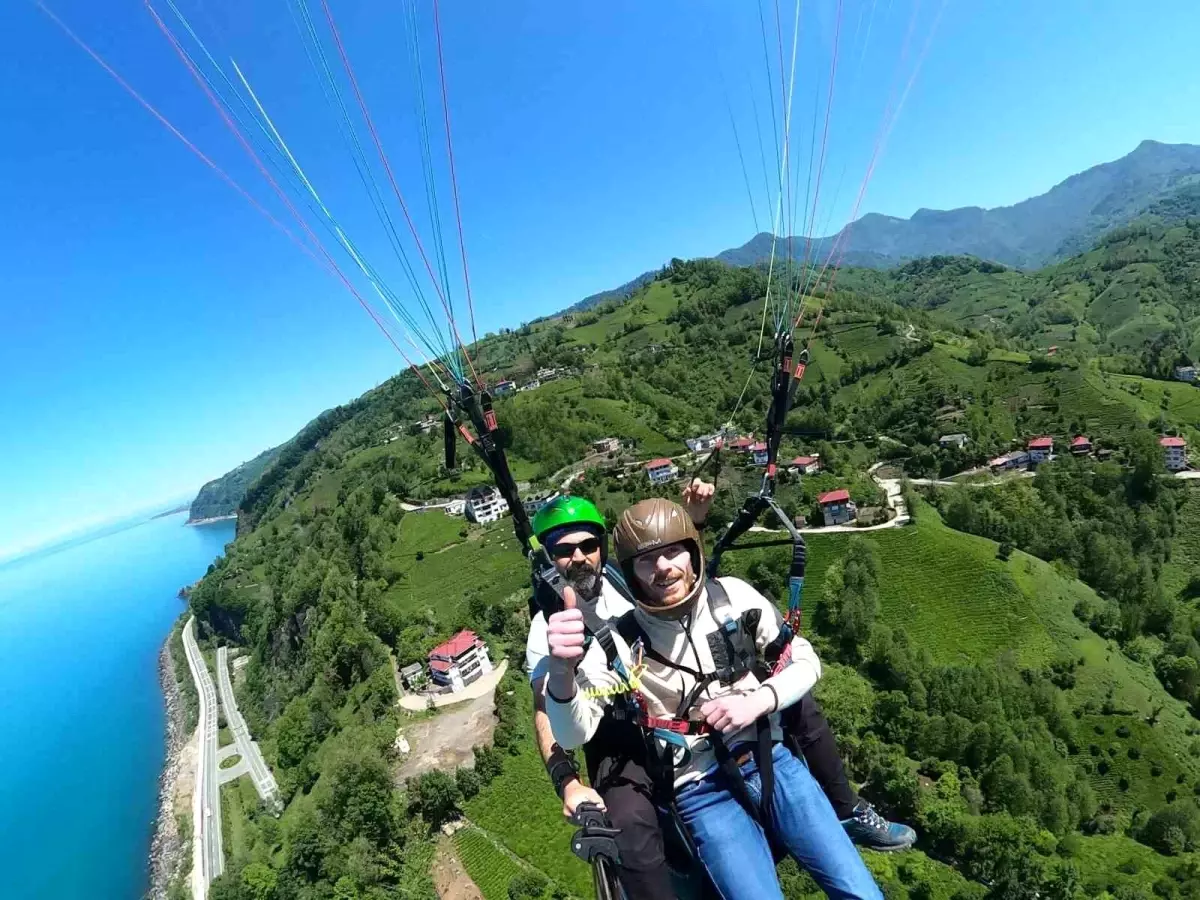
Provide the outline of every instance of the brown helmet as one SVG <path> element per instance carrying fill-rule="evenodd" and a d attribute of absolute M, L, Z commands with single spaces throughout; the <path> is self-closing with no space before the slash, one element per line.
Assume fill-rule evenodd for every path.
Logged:
<path fill-rule="evenodd" d="M 704 582 L 704 551 L 700 536 L 687 511 L 678 504 L 663 498 L 651 498 L 635 504 L 624 511 L 612 532 L 614 547 L 618 563 L 635 598 L 647 611 L 662 615 L 668 608 L 644 603 L 641 585 L 635 574 L 633 564 L 636 557 L 660 547 L 679 542 L 690 544 L 693 569 L 696 577 L 696 584 L 693 590 L 672 608 L 679 608 L 694 601 Z"/>

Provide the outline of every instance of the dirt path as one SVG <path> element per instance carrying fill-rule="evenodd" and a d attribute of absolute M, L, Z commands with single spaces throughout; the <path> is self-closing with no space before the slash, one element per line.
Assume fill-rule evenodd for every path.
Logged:
<path fill-rule="evenodd" d="M 451 838 L 443 837 L 439 839 L 437 851 L 431 869 L 431 874 L 438 897 L 442 900 L 483 900 L 483 896 L 479 889 L 466 872 L 458 857 Z"/>
<path fill-rule="evenodd" d="M 403 725 L 400 730 L 412 749 L 396 771 L 396 783 L 401 786 L 406 779 L 437 768 L 449 772 L 462 765 L 474 766 L 474 747 L 491 743 L 495 725 L 493 693 L 489 691 L 485 696 L 447 709 L 434 717 Z"/>

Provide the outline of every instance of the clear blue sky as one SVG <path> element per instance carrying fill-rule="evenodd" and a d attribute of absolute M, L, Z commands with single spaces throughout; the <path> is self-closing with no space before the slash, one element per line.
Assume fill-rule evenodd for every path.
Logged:
<path fill-rule="evenodd" d="M 0 555 L 83 523 L 183 494 L 293 433 L 320 410 L 354 397 L 395 372 L 400 361 L 352 299 L 172 137 L 28 2 L 0 8 L 0 32 L 8 37 L 0 62 L 0 210 L 0 435 Z M 725 102 L 729 96 L 747 156 L 760 219 L 767 214 L 750 101 L 754 97 L 772 155 L 757 5 L 750 2 L 561 3 L 545 0 L 469 4 L 450 0 L 441 11 L 456 154 L 480 333 L 546 314 L 676 256 L 706 255 L 745 242 L 754 230 Z M 937 19 L 931 47 L 859 210 L 907 216 L 920 207 L 995 206 L 1041 193 L 1070 174 L 1127 153 L 1142 139 L 1200 143 L 1200 86 L 1191 65 L 1200 12 L 1194 3 L 1059 2 L 947 3 L 926 0 L 916 12 L 906 0 L 846 0 L 818 230 L 835 230 L 848 216 L 894 81 L 902 88 Z M 281 0 L 187 0 L 180 5 L 236 56 L 317 185 L 374 258 L 385 248 Z M 139 4 L 57 0 L 52 7 L 206 152 L 265 203 L 270 194 Z M 399 17 L 363 0 L 331 0 L 408 199 L 421 197 L 407 45 Z M 805 167 L 815 99 L 823 104 L 836 4 L 806 2 L 795 91 L 793 139 Z M 794 8 L 784 1 L 785 31 Z"/>

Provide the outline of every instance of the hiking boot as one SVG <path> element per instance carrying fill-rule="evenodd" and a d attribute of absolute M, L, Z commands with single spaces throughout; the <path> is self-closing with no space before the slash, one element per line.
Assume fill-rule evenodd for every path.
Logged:
<path fill-rule="evenodd" d="M 840 822 L 854 843 L 860 846 L 879 851 L 894 851 L 907 849 L 913 845 L 917 836 L 915 831 L 909 826 L 890 822 L 882 816 L 866 800 L 860 800 L 856 806 L 851 817 Z"/>

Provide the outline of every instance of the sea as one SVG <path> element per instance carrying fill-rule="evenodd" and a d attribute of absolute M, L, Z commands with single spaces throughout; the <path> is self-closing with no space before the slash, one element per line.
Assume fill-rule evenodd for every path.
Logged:
<path fill-rule="evenodd" d="M 201 577 L 235 534 L 233 521 L 185 527 L 186 513 L 131 524 L 0 564 L 0 898 L 7 900 L 139 900 L 149 886 L 148 856 L 158 805 L 158 779 L 165 761 L 166 718 L 157 667 L 159 650 L 185 603 L 177 597 L 179 589 Z"/>

